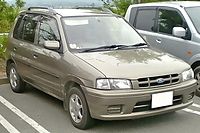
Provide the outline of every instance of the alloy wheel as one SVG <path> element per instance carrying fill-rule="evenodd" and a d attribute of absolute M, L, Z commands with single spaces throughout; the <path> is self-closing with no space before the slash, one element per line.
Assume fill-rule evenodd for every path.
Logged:
<path fill-rule="evenodd" d="M 72 94 L 70 98 L 69 108 L 70 110 L 70 114 L 74 122 L 79 123 L 80 123 L 83 117 L 83 106 L 82 102 L 80 98 L 77 94 Z"/>
<path fill-rule="evenodd" d="M 10 76 L 9 74 L 10 81 L 10 85 L 11 83 L 12 88 L 16 88 L 18 85 L 18 79 L 19 81 L 16 70 L 14 70 L 16 69 L 12 67 L 10 70 Z"/>

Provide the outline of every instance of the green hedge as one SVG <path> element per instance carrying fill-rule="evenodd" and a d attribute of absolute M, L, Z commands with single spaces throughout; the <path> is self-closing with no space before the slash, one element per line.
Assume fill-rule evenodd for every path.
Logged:
<path fill-rule="evenodd" d="M 5 59 L 6 58 L 6 54 L 5 51 L 6 53 L 6 48 L 8 36 L 7 35 L 3 35 L 1 36 L 0 37 L 0 58 Z"/>

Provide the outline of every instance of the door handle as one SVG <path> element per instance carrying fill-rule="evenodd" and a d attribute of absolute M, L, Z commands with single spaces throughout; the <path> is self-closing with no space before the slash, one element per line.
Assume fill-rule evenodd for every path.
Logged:
<path fill-rule="evenodd" d="M 162 40 L 160 39 L 156 39 L 156 42 L 159 44 L 161 44 Z"/>
<path fill-rule="evenodd" d="M 38 58 L 38 55 L 34 54 L 33 53 L 33 58 L 36 59 Z"/>

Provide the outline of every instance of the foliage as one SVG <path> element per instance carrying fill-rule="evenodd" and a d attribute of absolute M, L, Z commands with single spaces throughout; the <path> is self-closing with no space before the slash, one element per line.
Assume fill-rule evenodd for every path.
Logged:
<path fill-rule="evenodd" d="M 7 39 L 8 39 L 7 35 L 2 35 L 4 36 L 0 36 L 0 58 L 5 59 L 6 57 L 5 58 L 6 53 L 5 55 L 6 49 Z"/>
<path fill-rule="evenodd" d="M 0 0 L 0 13 L 1 11 L 0 16 L 0 33 L 4 33 L 9 32 L 10 29 L 13 24 L 14 21 L 20 10 L 24 5 L 25 4 L 23 0 L 16 0 L 16 1 L 15 5 L 10 5 L 6 2 L 4 1 L 6 0 Z M 5 51 L 7 39 L 7 36 L 3 35 L 5 36 L 0 36 L 0 58 L 5 58 Z"/>
<path fill-rule="evenodd" d="M 129 5 L 134 4 L 134 1 L 132 0 L 113 0 L 113 2 L 108 5 L 109 7 L 114 13 L 124 16 L 126 11 L 129 6 Z"/>
<path fill-rule="evenodd" d="M 21 0 L 16 0 L 16 4 L 14 5 L 10 5 L 6 2 L 4 1 L 6 0 L 1 0 L 0 3 L 0 25 L 1 23 L 0 28 L 0 33 L 8 32 L 12 25 L 16 17 L 20 10 L 20 8 L 24 6 L 24 2 Z"/>
<path fill-rule="evenodd" d="M 25 4 L 24 0 L 16 0 L 15 4 L 18 9 L 22 8 L 22 6 L 23 8 Z"/>

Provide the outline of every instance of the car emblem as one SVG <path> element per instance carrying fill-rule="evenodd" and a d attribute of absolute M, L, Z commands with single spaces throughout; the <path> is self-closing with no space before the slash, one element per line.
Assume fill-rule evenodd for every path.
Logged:
<path fill-rule="evenodd" d="M 157 83 L 160 84 L 164 83 L 166 81 L 162 78 L 158 78 L 160 79 L 157 79 Z"/>

